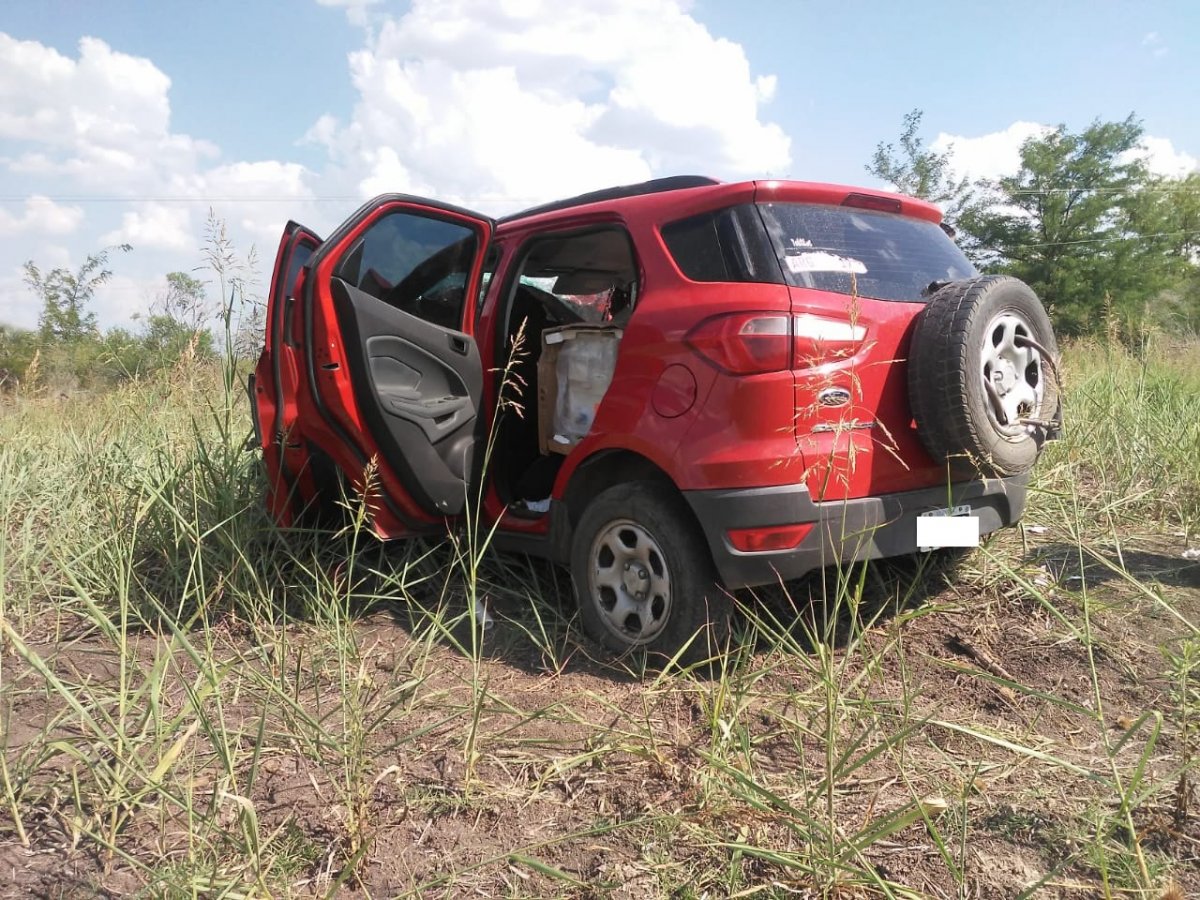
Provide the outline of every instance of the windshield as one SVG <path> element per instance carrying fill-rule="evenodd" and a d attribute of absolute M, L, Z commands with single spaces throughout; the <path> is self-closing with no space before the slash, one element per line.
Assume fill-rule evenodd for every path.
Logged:
<path fill-rule="evenodd" d="M 760 204 L 760 209 L 789 285 L 895 301 L 920 302 L 927 299 L 930 283 L 961 280 L 978 274 L 973 265 L 937 224 L 904 216 L 849 207 L 794 203 Z"/>

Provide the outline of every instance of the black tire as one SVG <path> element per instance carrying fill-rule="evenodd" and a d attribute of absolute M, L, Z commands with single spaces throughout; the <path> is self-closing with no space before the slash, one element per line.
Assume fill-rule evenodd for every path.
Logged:
<path fill-rule="evenodd" d="M 1033 291 L 1020 280 L 1005 276 L 984 276 L 950 284 L 937 291 L 918 317 L 909 353 L 908 374 L 909 399 L 921 440 L 936 462 L 948 461 L 952 472 L 958 477 L 1011 476 L 1031 470 L 1059 415 L 1058 350 L 1049 317 Z"/>
<path fill-rule="evenodd" d="M 605 489 L 587 506 L 574 532 L 570 557 L 572 579 L 583 625 L 590 637 L 619 656 L 643 650 L 652 665 L 663 665 L 687 645 L 679 660 L 683 665 L 701 662 L 719 655 L 727 644 L 733 602 L 719 585 L 708 547 L 683 499 L 672 488 L 652 482 L 630 482 Z M 622 620 L 621 609 L 628 611 Z"/>

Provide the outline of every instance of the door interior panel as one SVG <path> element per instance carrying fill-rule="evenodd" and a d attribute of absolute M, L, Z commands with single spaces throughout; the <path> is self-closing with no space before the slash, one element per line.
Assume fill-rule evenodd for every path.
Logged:
<path fill-rule="evenodd" d="M 329 282 L 347 353 L 356 400 L 387 460 L 416 499 L 448 516 L 461 513 L 465 501 L 464 476 L 471 471 L 471 457 L 478 415 L 474 399 L 482 395 L 482 367 L 477 344 L 465 334 L 415 317 L 335 277 Z"/>
<path fill-rule="evenodd" d="M 476 411 L 470 395 L 458 372 L 448 367 L 425 349 L 403 338 L 392 336 L 375 336 L 367 339 L 366 348 L 373 389 L 386 413 L 417 422 L 424 429 L 428 439 L 434 444 L 450 435 L 464 422 L 475 416 Z"/>
<path fill-rule="evenodd" d="M 394 352 L 388 344 L 398 339 L 387 337 L 376 337 L 368 340 L 367 347 L 373 383 L 380 392 L 408 399 L 417 399 L 421 378 L 421 372 L 403 361 L 400 355 Z"/>

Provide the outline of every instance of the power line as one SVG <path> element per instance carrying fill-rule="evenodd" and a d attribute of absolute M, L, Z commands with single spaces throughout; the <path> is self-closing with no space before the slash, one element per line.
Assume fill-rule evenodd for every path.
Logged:
<path fill-rule="evenodd" d="M 24 202 L 35 199 L 66 203 L 72 202 L 121 203 L 148 202 L 213 203 L 226 202 L 301 202 L 305 201 L 332 202 L 358 201 L 363 203 L 362 198 L 354 196 L 302 197 L 225 197 L 133 196 L 55 195 L 32 194 L 19 196 L 0 196 L 0 202 Z"/>
<path fill-rule="evenodd" d="M 1064 188 L 1026 189 L 1007 191 L 1003 193 L 1014 195 L 1038 195 L 1084 193 L 1112 195 L 1169 194 L 1200 194 L 1200 185 L 1188 185 L 1168 188 L 1160 187 L 1134 188 L 1090 188 L 1082 187 Z"/>
<path fill-rule="evenodd" d="M 338 203 L 347 202 L 360 204 L 369 200 L 359 195 L 285 196 L 231 196 L 207 197 L 156 195 L 60 195 L 29 194 L 0 196 L 0 203 L 24 203 L 35 198 L 58 203 L 201 203 L 205 204 L 226 203 Z M 1072 187 L 1026 188 L 1004 192 L 1016 196 L 1026 196 L 1080 193 L 1112 195 L 1163 194 L 1200 194 L 1200 185 L 1179 185 L 1137 188 L 1102 188 Z M 480 197 L 456 198 L 458 202 L 487 204 L 500 202 L 517 204 L 542 202 L 544 197 L 484 196 Z"/>
<path fill-rule="evenodd" d="M 1200 230 L 1166 232 L 1142 235 L 1138 234 L 1130 235 L 1109 236 L 1097 238 L 1055 242 L 1029 243 L 1022 243 L 1015 245 L 1021 248 L 1033 248 L 1067 246 L 1096 243 L 1123 242 L 1161 238 L 1200 235 Z"/>

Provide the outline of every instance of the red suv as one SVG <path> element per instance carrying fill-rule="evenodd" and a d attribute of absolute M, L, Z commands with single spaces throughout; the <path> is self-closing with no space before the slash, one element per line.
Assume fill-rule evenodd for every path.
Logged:
<path fill-rule="evenodd" d="M 826 184 L 768 181 L 727 184 L 700 177 L 673 177 L 578 196 L 497 219 L 431 200 L 388 194 L 366 203 L 325 240 L 293 222 L 284 231 L 273 276 L 264 349 L 251 383 L 256 430 L 270 480 L 268 503 L 279 523 L 318 520 L 348 491 L 367 493 L 375 532 L 384 540 L 440 531 L 470 509 L 494 532 L 495 545 L 569 565 L 586 631 L 609 648 L 699 658 L 723 638 L 732 605 L 727 590 L 795 578 L 826 564 L 915 553 L 923 524 L 951 515 L 968 540 L 1018 521 L 1024 506 L 1029 469 L 1060 422 L 1055 339 L 1045 312 L 1031 290 L 1016 279 L 979 275 L 943 229 L 938 208 L 907 196 Z"/>

